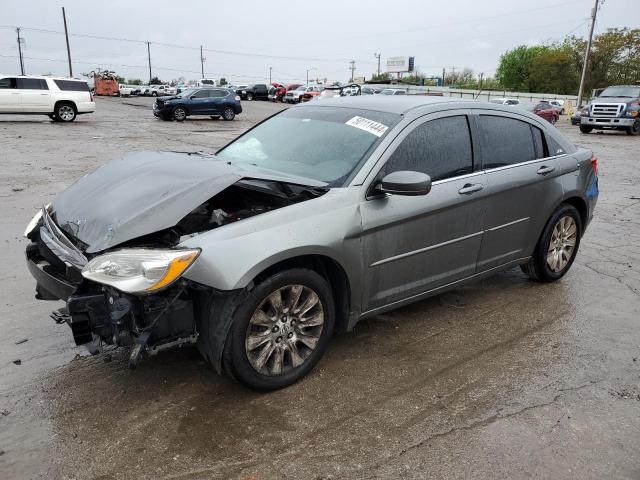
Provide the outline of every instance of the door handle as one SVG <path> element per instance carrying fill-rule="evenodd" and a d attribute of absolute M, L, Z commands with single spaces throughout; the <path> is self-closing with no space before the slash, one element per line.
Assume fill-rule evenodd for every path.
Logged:
<path fill-rule="evenodd" d="M 474 193 L 483 189 L 485 185 L 481 184 L 465 184 L 462 188 L 458 190 L 458 193 L 468 195 Z"/>
<path fill-rule="evenodd" d="M 554 167 L 546 166 L 542 166 L 537 170 L 537 174 L 541 175 L 545 175 L 550 173 L 554 171 L 555 169 Z"/>

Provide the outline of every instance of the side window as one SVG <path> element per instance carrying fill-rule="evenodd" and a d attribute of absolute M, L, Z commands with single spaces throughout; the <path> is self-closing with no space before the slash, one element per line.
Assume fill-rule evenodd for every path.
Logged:
<path fill-rule="evenodd" d="M 566 152 L 564 148 L 551 136 L 547 134 L 546 139 L 549 152 L 549 156 L 553 156 L 565 154 Z"/>
<path fill-rule="evenodd" d="M 410 132 L 389 158 L 384 168 L 384 174 L 402 170 L 416 171 L 426 173 L 435 181 L 471 173 L 473 169 L 473 158 L 470 133 L 466 116 L 453 116 L 429 121 L 420 125 Z"/>
<path fill-rule="evenodd" d="M 543 134 L 541 130 L 535 126 L 531 126 L 531 129 L 534 141 L 536 152 L 536 158 L 540 159 L 541 158 L 545 158 L 549 156 L 546 150 L 545 145 Z"/>
<path fill-rule="evenodd" d="M 211 90 L 210 93 L 210 97 L 220 98 L 223 97 L 227 96 L 228 92 L 229 91 L 217 90 Z"/>
<path fill-rule="evenodd" d="M 199 90 L 201 91 L 197 91 L 191 98 L 197 99 L 208 98 L 209 96 L 209 91 L 207 90 Z"/>
<path fill-rule="evenodd" d="M 0 80 L 0 89 L 15 89 L 16 87 L 16 79 L 14 78 L 3 78 L 1 79 Z"/>
<path fill-rule="evenodd" d="M 46 88 L 46 81 L 38 79 L 28 78 L 17 78 L 17 88 L 20 89 L 38 90 L 42 89 L 42 82 L 44 82 Z"/>
<path fill-rule="evenodd" d="M 58 88 L 63 91 L 81 91 L 88 92 L 90 91 L 89 87 L 87 83 L 83 81 L 61 80 L 54 79 L 53 81 Z"/>
<path fill-rule="evenodd" d="M 511 118 L 487 115 L 479 115 L 478 120 L 483 148 L 483 157 L 484 161 L 483 168 L 488 169 L 517 164 L 536 159 L 534 143 L 529 123 Z"/>

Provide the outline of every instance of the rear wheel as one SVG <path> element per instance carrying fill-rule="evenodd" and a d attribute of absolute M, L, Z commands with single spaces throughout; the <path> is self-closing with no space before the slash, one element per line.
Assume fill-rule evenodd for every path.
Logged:
<path fill-rule="evenodd" d="M 229 106 L 228 106 L 223 109 L 222 116 L 224 120 L 229 121 L 233 120 L 235 117 L 235 112 L 233 108 Z"/>
<path fill-rule="evenodd" d="M 181 106 L 178 106 L 173 109 L 172 115 L 175 120 L 181 122 L 185 120 L 187 116 L 187 113 L 185 108 Z"/>
<path fill-rule="evenodd" d="M 593 127 L 586 125 L 580 125 L 580 131 L 585 134 L 586 134 L 590 133 L 593 129 Z"/>
<path fill-rule="evenodd" d="M 76 112 L 75 108 L 72 103 L 66 102 L 61 102 L 56 105 L 54 116 L 57 120 L 64 122 L 71 122 L 75 120 L 76 116 Z"/>
<path fill-rule="evenodd" d="M 626 133 L 629 135 L 633 135 L 635 136 L 640 135 L 640 120 L 636 120 L 632 126 L 626 129 Z"/>
<path fill-rule="evenodd" d="M 223 362 L 226 371 L 243 384 L 255 390 L 266 391 L 278 389 L 291 385 L 310 372 L 326 350 L 334 325 L 334 305 L 330 289 L 325 279 L 316 272 L 306 269 L 292 269 L 277 273 L 255 287 L 234 313 L 231 328 L 225 346 Z"/>
<path fill-rule="evenodd" d="M 523 272 L 528 275 L 531 279 L 542 282 L 553 282 L 565 275 L 572 265 L 579 247 L 582 229 L 582 224 L 580 215 L 576 208 L 571 205 L 563 204 L 556 210 L 547 223 L 531 258 L 527 263 L 521 266 Z"/>

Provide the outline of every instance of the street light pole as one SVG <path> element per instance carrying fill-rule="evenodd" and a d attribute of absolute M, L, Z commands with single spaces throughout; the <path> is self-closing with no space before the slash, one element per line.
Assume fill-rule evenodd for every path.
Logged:
<path fill-rule="evenodd" d="M 150 43 L 151 42 L 147 41 L 148 57 L 149 76 L 149 84 L 151 84 L 152 76 L 151 62 L 150 53 Z"/>
<path fill-rule="evenodd" d="M 272 67 L 269 67 L 269 84 L 273 83 L 272 82 Z"/>
<path fill-rule="evenodd" d="M 202 79 L 206 78 L 205 77 L 204 72 L 204 63 L 205 59 L 203 56 L 203 48 L 201 44 L 200 49 L 200 53 L 201 67 L 201 71 Z"/>
<path fill-rule="evenodd" d="M 306 85 L 310 84 L 309 83 L 309 75 L 308 77 L 309 72 L 313 70 L 317 70 L 317 68 L 315 67 L 313 67 L 306 70 Z"/>
<path fill-rule="evenodd" d="M 599 0 L 595 0 L 594 6 L 592 10 L 590 30 L 589 33 L 589 37 L 586 50 L 580 84 L 578 94 L 577 103 L 576 107 L 578 108 L 581 106 L 584 86 L 586 75 L 589 57 L 591 48 L 594 26 L 596 19 L 597 12 Z"/>
<path fill-rule="evenodd" d="M 380 69 L 381 53 L 374 53 L 374 56 L 377 60 L 377 72 L 378 78 L 380 75 Z"/>

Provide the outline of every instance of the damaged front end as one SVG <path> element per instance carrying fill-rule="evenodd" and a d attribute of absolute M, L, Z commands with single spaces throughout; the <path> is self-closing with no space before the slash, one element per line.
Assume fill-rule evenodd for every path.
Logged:
<path fill-rule="evenodd" d="M 327 190 L 316 185 L 306 186 L 270 178 L 247 178 L 238 173 L 239 179 L 227 173 L 231 184 L 211 182 L 217 187 L 209 191 L 212 196 L 195 206 L 184 203 L 184 196 L 174 196 L 183 206 L 168 205 L 167 210 L 174 216 L 182 207 L 183 215 L 172 226 L 166 227 L 167 215 L 154 206 L 130 206 L 126 212 L 126 222 L 105 222 L 102 226 L 91 216 L 90 206 L 74 204 L 66 191 L 61 200 L 41 209 L 24 234 L 31 241 L 26 250 L 27 266 L 37 282 L 36 298 L 44 300 L 64 300 L 67 305 L 51 314 L 56 323 L 66 323 L 70 325 L 76 345 L 85 345 L 93 353 L 98 353 L 104 344 L 131 348 L 129 364 L 135 368 L 144 354 L 153 355 L 164 349 L 198 342 L 198 320 L 204 299 L 217 295 L 215 288 L 186 279 L 182 276 L 198 258 L 200 250 L 181 248 L 181 242 L 200 233 L 322 195 Z M 71 204 L 77 212 L 83 207 L 83 215 L 73 217 L 65 207 Z M 141 219 L 128 231 L 123 227 L 137 216 Z M 140 222 L 151 225 L 146 232 L 140 230 Z M 107 247 L 96 252 L 96 244 Z M 200 178 L 196 185 L 203 185 Z"/>

